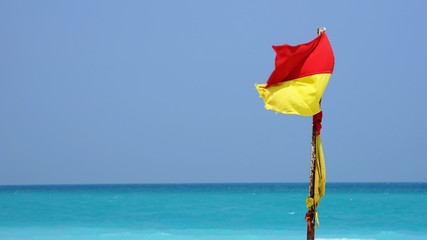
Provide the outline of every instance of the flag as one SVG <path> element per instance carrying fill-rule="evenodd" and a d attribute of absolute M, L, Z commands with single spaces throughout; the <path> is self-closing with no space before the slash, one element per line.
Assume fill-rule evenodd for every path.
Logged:
<path fill-rule="evenodd" d="M 264 101 L 266 109 L 286 114 L 295 114 L 305 116 L 313 116 L 313 139 L 315 146 L 315 154 L 314 195 L 306 198 L 306 204 L 309 211 L 306 216 L 307 223 L 311 230 L 311 221 L 313 214 L 317 216 L 316 208 L 325 193 L 326 179 L 326 171 L 322 146 L 320 135 L 322 115 L 320 107 L 320 102 L 334 68 L 334 55 L 326 33 L 322 32 L 314 39 L 310 42 L 294 46 L 286 44 L 272 47 L 276 53 L 275 67 L 266 84 L 256 84 L 256 88 Z"/>
<path fill-rule="evenodd" d="M 333 71 L 334 65 L 334 57 L 332 48 L 325 32 L 324 32 L 310 42 L 294 46 L 286 44 L 272 47 L 276 53 L 275 68 L 268 80 L 266 84 L 256 84 L 256 88 L 264 101 L 266 109 L 273 110 L 280 113 L 291 114 L 295 114 L 305 116 L 312 116 L 320 111 L 320 101 Z"/>

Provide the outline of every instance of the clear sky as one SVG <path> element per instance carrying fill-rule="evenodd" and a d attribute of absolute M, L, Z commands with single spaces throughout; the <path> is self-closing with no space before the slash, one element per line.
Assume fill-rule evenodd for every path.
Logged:
<path fill-rule="evenodd" d="M 254 87 L 254 83 L 265 83 L 274 67 L 274 53 L 271 46 L 285 43 L 296 44 L 308 42 L 316 36 L 316 27 L 325 26 L 335 54 L 335 70 L 323 97 L 322 108 L 324 112 L 322 135 L 328 182 L 355 181 L 427 181 L 427 92 L 427 1 L 370 1 L 251 1 L 241 0 L 189 1 L 185 0 L 117 1 L 24 1 L 0 0 L 0 184 L 151 183 L 232 182 L 308 182 L 312 118 L 279 114 L 266 110 Z"/>

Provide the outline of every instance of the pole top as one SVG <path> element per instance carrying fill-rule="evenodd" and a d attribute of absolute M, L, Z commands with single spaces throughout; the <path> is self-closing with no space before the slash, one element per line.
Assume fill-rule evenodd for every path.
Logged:
<path fill-rule="evenodd" d="M 317 35 L 319 35 L 324 32 L 326 32 L 326 27 L 320 27 L 318 28 L 317 29 Z"/>

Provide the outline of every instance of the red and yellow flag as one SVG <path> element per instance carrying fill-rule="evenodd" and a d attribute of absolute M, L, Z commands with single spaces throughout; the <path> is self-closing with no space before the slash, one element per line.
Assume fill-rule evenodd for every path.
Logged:
<path fill-rule="evenodd" d="M 313 197 L 307 197 L 306 202 L 307 206 L 310 211 L 316 208 L 325 192 L 326 178 L 326 172 L 322 146 L 320 137 L 320 133 L 322 113 L 320 107 L 320 102 L 334 68 L 334 55 L 326 33 L 322 32 L 319 36 L 307 43 L 294 46 L 286 44 L 272 47 L 276 53 L 275 68 L 268 80 L 266 84 L 256 84 L 256 88 L 261 96 L 264 100 L 266 109 L 286 114 L 295 114 L 305 116 L 313 116 L 314 129 L 316 136 L 316 141 L 315 178 L 314 176 L 315 189 Z"/>
<path fill-rule="evenodd" d="M 286 44 L 272 47 L 276 53 L 275 68 L 268 80 L 266 84 L 256 84 L 256 88 L 261 96 L 264 100 L 266 109 L 273 110 L 280 113 L 291 114 L 296 114 L 304 116 L 312 116 L 320 111 L 320 101 L 334 68 L 334 57 L 332 49 L 325 31 L 313 40 L 307 43 L 294 46 Z"/>

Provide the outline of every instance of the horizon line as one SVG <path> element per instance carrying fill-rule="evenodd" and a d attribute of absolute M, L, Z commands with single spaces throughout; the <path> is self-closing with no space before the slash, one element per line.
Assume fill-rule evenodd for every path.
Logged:
<path fill-rule="evenodd" d="M 260 184 L 258 185 L 267 184 L 308 184 L 308 182 L 288 181 L 290 182 L 155 182 L 137 183 L 133 182 L 125 183 L 51 183 L 17 184 L 0 184 L 0 187 L 15 186 L 96 186 L 94 185 L 101 186 L 103 185 L 106 186 L 135 185 L 239 185 Z M 410 184 L 419 183 L 427 183 L 427 181 L 336 181 L 332 182 L 327 182 L 327 186 L 329 184 L 402 184 L 406 183 Z"/>

